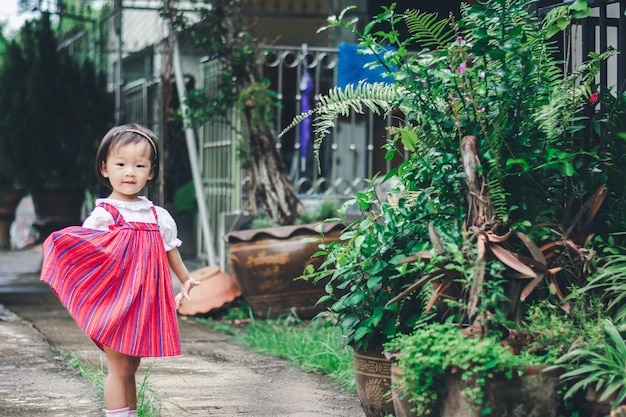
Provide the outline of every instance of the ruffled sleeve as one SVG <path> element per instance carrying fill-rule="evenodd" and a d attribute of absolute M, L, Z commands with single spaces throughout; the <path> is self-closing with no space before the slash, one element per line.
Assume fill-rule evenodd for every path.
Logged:
<path fill-rule="evenodd" d="M 114 224 L 114 220 L 109 212 L 101 206 L 97 206 L 91 213 L 83 222 L 83 227 L 85 228 L 108 231 L 110 226 Z"/>
<path fill-rule="evenodd" d="M 162 236 L 165 249 L 166 252 L 178 247 L 181 246 L 182 242 L 177 236 L 177 226 L 175 221 L 167 210 L 159 206 L 155 206 L 157 212 L 159 228 Z"/>

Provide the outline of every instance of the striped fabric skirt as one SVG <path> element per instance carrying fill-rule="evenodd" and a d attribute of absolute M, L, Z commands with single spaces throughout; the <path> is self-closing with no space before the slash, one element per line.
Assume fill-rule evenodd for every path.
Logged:
<path fill-rule="evenodd" d="M 143 357 L 175 356 L 181 353 L 179 334 L 170 269 L 157 224 L 133 222 L 124 222 L 122 218 L 110 231 L 101 231 L 72 226 L 53 233 L 44 242 L 44 257 L 41 276 L 41 280 L 48 283 L 83 331 L 98 344 L 128 355 Z"/>

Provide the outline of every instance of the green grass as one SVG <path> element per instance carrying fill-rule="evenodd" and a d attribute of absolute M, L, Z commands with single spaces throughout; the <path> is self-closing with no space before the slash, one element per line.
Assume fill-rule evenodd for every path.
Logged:
<path fill-rule="evenodd" d="M 215 330 L 235 335 L 237 341 L 247 346 L 253 351 L 267 355 L 283 358 L 305 371 L 327 375 L 344 392 L 348 394 L 356 394 L 356 387 L 354 379 L 352 356 L 352 349 L 342 343 L 340 332 L 337 328 L 321 319 L 315 319 L 308 321 L 302 321 L 293 316 L 288 316 L 278 319 L 254 319 L 244 305 L 231 309 L 218 319 L 212 318 L 195 318 L 196 321 Z"/>
<path fill-rule="evenodd" d="M 325 374 L 338 383 L 345 392 L 353 394 L 357 392 L 354 380 L 352 356 L 352 349 L 342 344 L 338 329 L 319 320 L 313 320 L 305 322 L 288 318 L 275 320 L 253 320 L 237 337 L 255 351 L 284 358 L 306 371 Z"/>
<path fill-rule="evenodd" d="M 60 355 L 78 372 L 80 376 L 88 380 L 97 391 L 101 401 L 103 402 L 104 383 L 106 376 L 106 366 L 103 361 L 99 365 L 83 360 L 74 353 L 59 351 Z M 157 405 L 159 402 L 155 391 L 150 385 L 148 380 L 150 372 L 149 367 L 145 372 L 141 381 L 137 388 L 137 411 L 139 417 L 158 417 L 161 413 L 161 408 Z"/>

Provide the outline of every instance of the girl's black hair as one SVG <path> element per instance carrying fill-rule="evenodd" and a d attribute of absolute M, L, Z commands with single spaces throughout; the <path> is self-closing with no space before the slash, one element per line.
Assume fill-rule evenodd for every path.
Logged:
<path fill-rule="evenodd" d="M 156 136 L 152 131 L 135 123 L 112 127 L 104 136 L 99 145 L 95 162 L 95 173 L 99 182 L 108 188 L 112 189 L 109 179 L 102 176 L 102 166 L 107 160 L 110 150 L 115 147 L 143 142 L 147 144 L 150 150 L 152 168 L 154 173 L 153 180 L 149 180 L 147 184 L 148 187 L 152 185 L 159 172 L 159 155 L 158 144 Z"/>

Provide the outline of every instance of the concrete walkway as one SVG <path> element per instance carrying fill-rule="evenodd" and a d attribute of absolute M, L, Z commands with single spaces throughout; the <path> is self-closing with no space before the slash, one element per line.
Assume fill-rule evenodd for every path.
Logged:
<path fill-rule="evenodd" d="M 203 416 L 300 417 L 361 417 L 365 415 L 356 396 L 343 395 L 323 376 L 301 372 L 284 361 L 251 353 L 228 336 L 202 327 L 189 318 L 181 317 L 180 322 L 183 356 L 172 358 L 146 359 L 141 362 L 139 381 L 147 374 L 148 385 L 154 392 L 162 416 Z M 28 250 L 0 252 L 0 417 L 104 416 L 101 390 L 94 388 L 71 368 L 60 353 L 65 352 L 96 366 L 104 366 L 104 356 L 80 330 L 46 284 L 39 282 L 41 247 L 37 246 Z"/>

